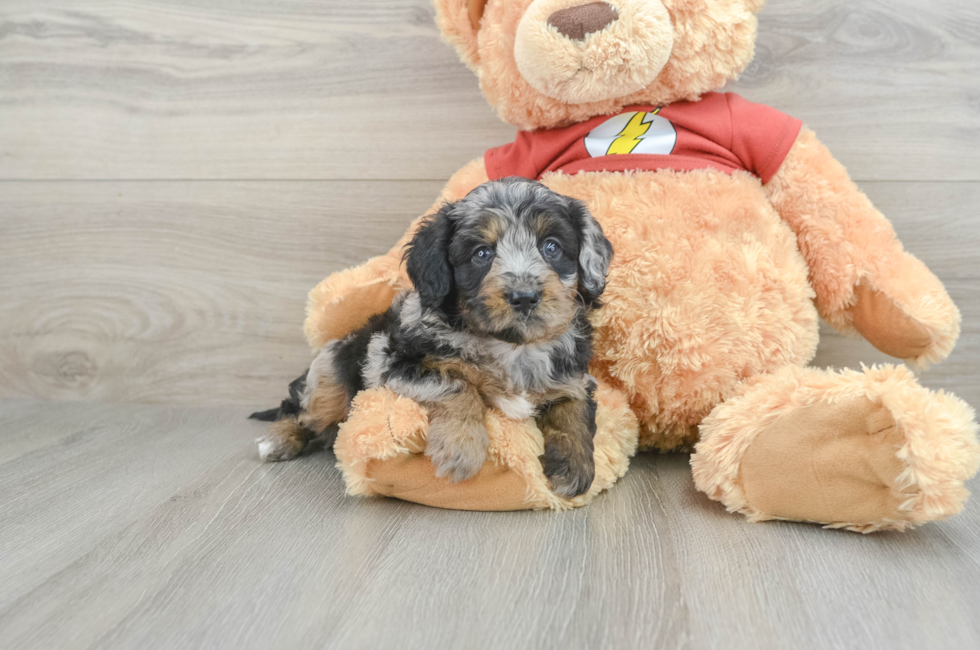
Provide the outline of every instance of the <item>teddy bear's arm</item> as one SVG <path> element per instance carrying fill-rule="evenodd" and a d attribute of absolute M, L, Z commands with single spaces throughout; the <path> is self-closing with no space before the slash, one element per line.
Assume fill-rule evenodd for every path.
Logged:
<path fill-rule="evenodd" d="M 371 316 L 386 310 L 397 293 L 411 286 L 402 263 L 402 252 L 418 225 L 421 218 L 416 219 L 406 233 L 388 253 L 373 258 L 361 265 L 330 275 L 310 291 L 307 302 L 307 315 L 303 330 L 309 343 L 316 350 L 328 341 L 342 337 L 366 323 Z M 476 187 L 488 180 L 482 156 L 460 169 L 449 181 L 434 204 L 430 213 L 446 202 L 460 199 Z"/>
<path fill-rule="evenodd" d="M 809 265 L 811 283 L 817 295 L 816 303 L 821 316 L 837 329 L 847 332 L 856 330 L 882 352 L 919 364 L 941 361 L 950 353 L 959 334 L 960 315 L 942 284 L 921 261 L 904 251 L 891 225 L 849 177 L 845 169 L 817 139 L 813 132 L 804 128 L 778 172 L 764 187 L 770 202 L 797 235 L 800 249 Z"/>

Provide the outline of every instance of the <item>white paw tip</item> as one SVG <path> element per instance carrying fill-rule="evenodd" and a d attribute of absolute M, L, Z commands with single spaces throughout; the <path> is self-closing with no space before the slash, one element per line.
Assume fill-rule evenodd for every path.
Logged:
<path fill-rule="evenodd" d="M 263 460 L 267 459 L 270 456 L 274 449 L 274 443 L 270 441 L 264 440 L 258 442 L 258 450 L 260 458 Z"/>

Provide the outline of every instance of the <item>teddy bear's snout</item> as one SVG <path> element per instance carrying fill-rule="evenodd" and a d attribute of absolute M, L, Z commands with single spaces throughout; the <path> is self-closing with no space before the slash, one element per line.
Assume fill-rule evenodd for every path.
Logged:
<path fill-rule="evenodd" d="M 518 25 L 514 42 L 514 58 L 521 76 L 537 91 L 548 97 L 571 104 L 601 101 L 623 97 L 641 90 L 651 84 L 665 67 L 673 50 L 674 30 L 670 14 L 662 0 L 532 0 Z"/>
<path fill-rule="evenodd" d="M 618 19 L 619 15 L 616 9 L 605 2 L 593 2 L 556 11 L 549 16 L 547 24 L 555 29 L 564 36 L 572 40 L 582 40 L 590 33 L 600 31 Z"/>

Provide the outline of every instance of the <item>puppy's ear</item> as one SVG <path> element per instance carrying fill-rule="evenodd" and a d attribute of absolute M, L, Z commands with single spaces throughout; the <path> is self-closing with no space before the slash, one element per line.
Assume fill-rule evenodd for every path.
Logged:
<path fill-rule="evenodd" d="M 604 291 L 610 263 L 613 256 L 613 247 L 604 235 L 600 225 L 581 201 L 570 199 L 573 218 L 579 229 L 580 251 L 578 260 L 579 272 L 579 292 L 589 303 L 597 300 Z"/>
<path fill-rule="evenodd" d="M 406 266 L 408 274 L 420 296 L 422 307 L 431 308 L 440 306 L 452 290 L 453 284 L 453 273 L 449 261 L 449 246 L 453 230 L 453 226 L 450 217 L 454 204 L 446 204 L 437 213 L 423 220 L 405 251 Z"/>

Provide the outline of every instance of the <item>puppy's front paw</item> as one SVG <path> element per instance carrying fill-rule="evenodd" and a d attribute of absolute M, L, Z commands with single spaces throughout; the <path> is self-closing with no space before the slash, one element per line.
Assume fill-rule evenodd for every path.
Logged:
<path fill-rule="evenodd" d="M 435 467 L 437 477 L 447 477 L 454 482 L 461 482 L 474 476 L 484 464 L 487 455 L 488 437 L 485 427 L 481 424 L 464 424 L 460 422 L 441 422 L 435 419 L 430 425 L 425 452 Z"/>
<path fill-rule="evenodd" d="M 593 457 L 589 455 L 566 455 L 556 445 L 546 444 L 545 453 L 540 458 L 544 472 L 550 482 L 552 491 L 557 495 L 567 499 L 586 493 L 591 486 L 595 475 L 595 466 Z"/>

